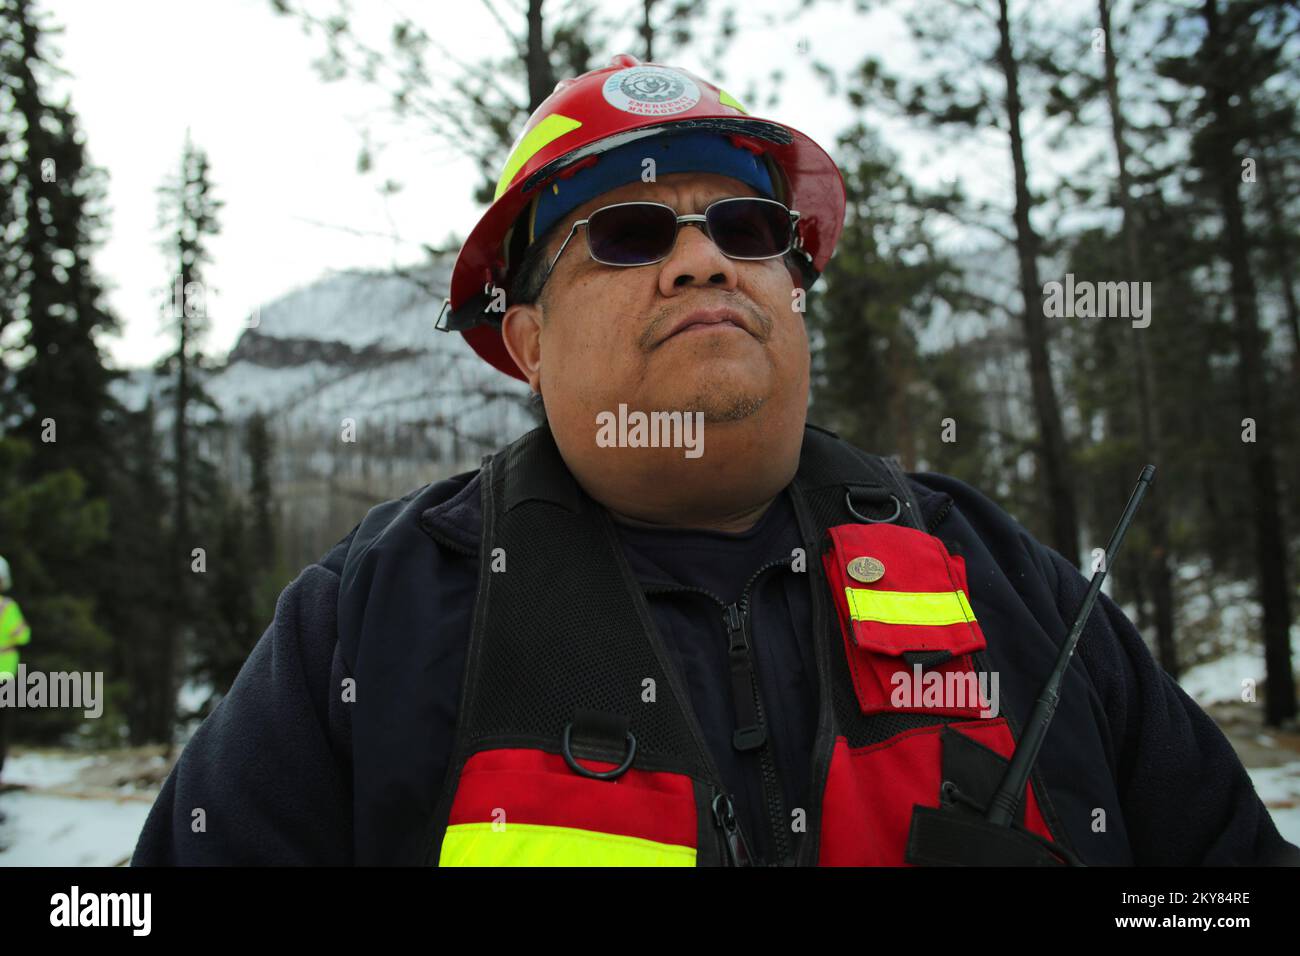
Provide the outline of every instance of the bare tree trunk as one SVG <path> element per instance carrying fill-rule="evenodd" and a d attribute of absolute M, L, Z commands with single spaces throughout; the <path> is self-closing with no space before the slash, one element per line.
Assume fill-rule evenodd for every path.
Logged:
<path fill-rule="evenodd" d="M 651 8 L 656 0 L 643 0 L 642 8 L 643 12 L 643 20 L 641 32 L 645 45 L 645 62 L 653 62 L 654 32 L 651 20 Z"/>
<path fill-rule="evenodd" d="M 1173 599 L 1172 574 L 1169 564 L 1167 519 L 1163 497 L 1158 492 L 1150 497 L 1146 517 L 1150 527 L 1151 546 L 1143 561 L 1149 576 L 1154 604 L 1157 652 L 1161 665 L 1173 677 L 1178 678 L 1179 672 L 1173 626 Z M 1105 77 L 1113 140 L 1117 159 L 1123 236 L 1126 258 L 1135 275 L 1144 273 L 1129 170 L 1124 117 L 1119 103 L 1116 54 L 1114 50 L 1110 19 L 1109 0 L 1098 0 L 1099 17 L 1105 43 Z M 1155 371 L 1149 360 L 1145 327 L 1132 329 L 1138 391 L 1140 438 L 1145 457 L 1152 462 L 1161 462 L 1159 412 L 1153 397 L 1159 393 Z"/>
<path fill-rule="evenodd" d="M 1265 723 L 1274 727 L 1297 714 L 1289 638 L 1290 621 L 1288 559 L 1279 504 L 1273 443 L 1276 438 L 1256 297 L 1256 288 L 1249 259 L 1249 242 L 1244 221 L 1243 206 L 1237 187 L 1239 176 L 1234 150 L 1234 138 L 1228 128 L 1219 128 L 1210 139 L 1211 175 L 1215 182 L 1224 223 L 1223 254 L 1230 265 L 1230 290 L 1240 355 L 1238 365 L 1243 416 L 1255 419 L 1257 440 L 1245 443 L 1251 486 L 1260 595 L 1263 612 L 1263 630 L 1267 684 L 1265 699 Z M 1229 66 L 1223 61 L 1227 50 L 1216 0 L 1206 0 L 1203 9 L 1207 30 L 1208 67 L 1205 82 L 1216 125 L 1226 127 L 1232 114 Z"/>
<path fill-rule="evenodd" d="M 1270 234 L 1269 251 L 1279 277 L 1287 325 L 1292 339 L 1292 369 L 1297 389 L 1297 397 L 1300 397 L 1300 308 L 1297 303 L 1291 257 L 1285 226 L 1282 221 L 1280 202 L 1274 183 L 1269 157 L 1265 156 L 1257 166 L 1257 175 L 1263 194 L 1263 206 L 1269 222 Z"/>
<path fill-rule="evenodd" d="M 535 111 L 554 90 L 557 81 L 546 49 L 542 11 L 544 0 L 529 0 L 527 19 L 528 28 L 527 37 L 527 54 L 526 63 L 528 76 L 529 98 L 529 114 Z"/>
<path fill-rule="evenodd" d="M 917 463 L 917 448 L 916 433 L 911 414 L 911 385 L 913 378 L 913 370 L 910 357 L 896 362 L 892 379 L 894 409 L 891 417 L 895 431 L 897 452 L 905 470 L 914 471 Z M 904 355 L 906 337 L 900 328 L 892 337 L 891 354 L 896 357 Z"/>
<path fill-rule="evenodd" d="M 1012 47 L 1007 0 L 999 0 L 999 44 L 998 61 L 1006 82 L 1006 102 L 1015 186 L 1014 220 L 1017 234 L 1016 246 L 1024 308 L 1023 319 L 1029 359 L 1031 383 L 1040 434 L 1039 454 L 1045 480 L 1044 487 L 1049 511 L 1052 547 L 1076 564 L 1080 558 L 1077 509 L 1070 472 L 1070 458 L 1057 396 L 1051 373 L 1050 356 L 1042 310 L 1042 289 L 1037 266 L 1037 255 L 1040 242 L 1030 222 L 1031 197 L 1027 185 L 1027 171 L 1021 127 L 1022 106 L 1019 92 L 1018 67 Z"/>

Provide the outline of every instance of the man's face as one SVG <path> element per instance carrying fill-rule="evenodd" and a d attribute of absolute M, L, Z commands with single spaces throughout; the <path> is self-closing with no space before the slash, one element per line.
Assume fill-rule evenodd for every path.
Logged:
<path fill-rule="evenodd" d="M 538 305 L 515 305 L 505 315 L 504 333 L 510 351 L 533 387 L 544 395 L 548 418 L 556 431 L 596 430 L 595 415 L 627 403 L 629 410 L 703 412 L 705 422 L 742 421 L 764 409 L 784 421 L 792 410 L 806 411 L 810 355 L 802 313 L 794 308 L 792 277 L 782 258 L 754 261 L 733 260 L 724 255 L 697 225 L 681 224 L 673 251 L 661 262 L 639 267 L 614 267 L 592 260 L 580 225 L 550 275 Z M 633 182 L 603 194 L 570 212 L 552 236 L 545 261 L 550 262 L 574 222 L 609 204 L 631 201 L 657 201 L 674 208 L 679 215 L 701 213 L 716 198 L 761 195 L 734 178 L 708 173 L 667 174 L 654 183 Z M 739 327 L 727 324 L 672 331 L 698 309 L 734 309 Z"/>

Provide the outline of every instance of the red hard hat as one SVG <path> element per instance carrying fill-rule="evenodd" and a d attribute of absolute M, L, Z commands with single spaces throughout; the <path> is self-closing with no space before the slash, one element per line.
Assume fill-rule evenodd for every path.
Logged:
<path fill-rule="evenodd" d="M 461 332 L 474 350 L 495 368 L 526 381 L 509 355 L 500 332 L 500 304 L 518 263 L 508 262 L 513 227 L 539 189 L 597 161 L 600 154 L 643 137 L 690 131 L 717 132 L 767 159 L 780 201 L 800 213 L 796 243 L 806 288 L 812 286 L 830 258 L 843 227 L 846 200 L 843 179 L 833 159 L 808 136 L 784 124 L 753 117 L 727 92 L 683 69 L 641 61 L 629 54 L 619 54 L 605 67 L 560 82 L 529 119 L 512 148 L 497 185 L 494 200 L 463 244 L 454 267 L 439 329 Z"/>

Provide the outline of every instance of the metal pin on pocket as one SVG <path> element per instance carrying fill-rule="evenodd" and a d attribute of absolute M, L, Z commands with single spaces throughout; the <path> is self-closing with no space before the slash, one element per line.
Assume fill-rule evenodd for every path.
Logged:
<path fill-rule="evenodd" d="M 860 556 L 848 562 L 846 570 L 850 577 L 859 582 L 868 584 L 877 582 L 884 576 L 885 568 L 882 562 L 874 557 L 866 556 Z"/>

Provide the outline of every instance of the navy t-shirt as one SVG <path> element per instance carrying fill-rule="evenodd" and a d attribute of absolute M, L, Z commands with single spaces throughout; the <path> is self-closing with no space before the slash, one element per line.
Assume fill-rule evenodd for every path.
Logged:
<path fill-rule="evenodd" d="M 775 565 L 754 580 L 749 592 L 749 643 L 757 674 L 767 731 L 783 793 L 783 823 L 794 847 L 801 835 L 791 829 L 795 809 L 807 812 L 812 750 L 817 714 L 817 675 L 811 640 L 811 609 L 808 574 L 790 568 L 795 549 L 803 547 L 788 491 L 782 491 L 755 525 L 745 532 L 640 528 L 615 521 L 630 567 L 643 587 L 655 621 L 684 680 L 707 743 L 727 789 L 732 794 L 740 824 L 752 850 L 767 864 L 775 861 L 762 783 L 760 751 L 739 752 L 731 742 L 736 725 L 724 608 L 741 600 L 752 576 L 766 565 Z"/>

